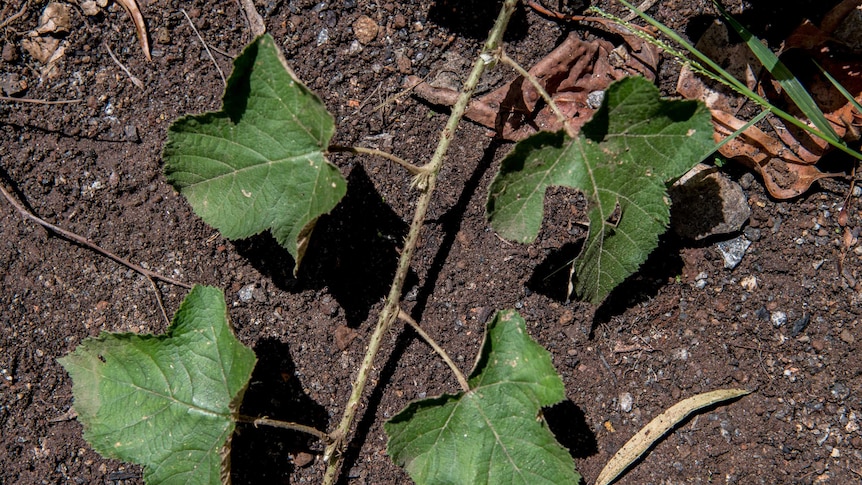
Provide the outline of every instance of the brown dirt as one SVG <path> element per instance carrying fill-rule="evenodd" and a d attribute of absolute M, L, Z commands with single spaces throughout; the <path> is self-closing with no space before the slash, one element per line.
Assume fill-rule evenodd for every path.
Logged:
<path fill-rule="evenodd" d="M 849 187 L 845 181 L 826 181 L 795 201 L 771 201 L 757 182 L 731 166 L 726 171 L 742 181 L 754 211 L 745 233 L 755 240 L 739 267 L 726 271 L 712 241 L 693 243 L 666 236 L 648 263 L 598 309 L 562 300 L 560 282 L 545 278 L 573 255 L 581 197 L 561 190 L 539 241 L 527 247 L 503 242 L 489 229 L 482 216 L 486 190 L 499 161 L 511 145 L 490 140 L 483 129 L 465 121 L 450 152 L 403 303 L 466 370 L 480 345 L 484 320 L 496 309 L 517 308 L 528 321 L 531 335 L 550 351 L 566 385 L 568 400 L 544 413 L 561 442 L 568 446 L 588 484 L 594 481 L 605 462 L 633 433 L 674 402 L 705 390 L 742 386 L 754 394 L 690 419 L 657 445 L 620 483 L 858 483 L 862 474 L 860 296 L 840 273 L 843 239 L 835 217 Z M 22 17 L 2 30 L 0 72 L 27 82 L 26 98 L 86 100 L 82 104 L 46 106 L 0 101 L 0 176 L 36 214 L 166 275 L 224 288 L 238 337 L 260 357 L 242 412 L 330 428 L 337 423 L 385 293 L 415 198 L 405 171 L 375 159 L 338 156 L 333 159 L 349 179 L 349 196 L 318 228 L 300 277 L 291 277 L 292 259 L 266 235 L 231 243 L 201 222 L 162 177 L 160 152 L 170 121 L 185 113 L 217 109 L 223 86 L 218 74 L 179 9 L 185 7 L 210 46 L 236 55 L 251 36 L 236 2 L 156 0 L 142 6 L 154 43 L 152 63 L 145 62 L 126 14 L 116 4 L 100 17 L 84 17 L 76 7 L 65 56 L 50 74 L 20 49 L 20 40 L 36 23 L 44 2 L 33 2 Z M 101 458 L 82 440 L 80 424 L 70 417 L 71 381 L 55 360 L 100 331 L 161 332 L 166 327 L 147 279 L 24 220 L 6 202 L 0 203 L 0 374 L 0 483 L 141 483 L 139 467 Z M 427 75 L 442 66 L 444 51 L 472 59 L 495 9 L 482 2 L 350 0 L 333 4 L 301 0 L 258 1 L 267 25 L 297 73 L 320 95 L 338 121 L 337 144 L 375 146 L 414 161 L 426 160 L 446 114 L 409 96 L 374 112 L 374 107 L 399 91 L 404 74 Z M 342 473 L 342 483 L 405 483 L 409 478 L 386 457 L 382 422 L 414 399 L 457 389 L 445 366 L 412 331 L 398 328 L 385 342 Z M 303 435 L 242 426 L 234 442 L 234 483 L 318 483 L 322 475 L 320 446 Z M 774 45 L 806 15 L 817 20 L 835 1 L 733 2 L 728 6 Z M 571 26 L 521 10 L 507 35 L 509 55 L 528 66 L 549 52 Z M 711 17 L 708 1 L 662 0 L 651 12 L 673 27 L 694 37 Z M 352 24 L 363 13 L 379 24 L 380 34 L 359 52 L 351 52 Z M 147 87 L 139 91 L 110 59 L 105 42 Z M 842 269 L 852 278 L 862 278 L 858 245 L 848 251 Z M 184 296 L 183 289 L 160 284 L 169 314 Z M 667 93 L 674 82 L 674 62 L 664 61 L 661 84 Z M 23 0 L 0 5 L 0 23 L 23 7 Z M 854 198 L 848 228 L 860 228 L 859 200 Z M 739 284 L 746 276 L 756 276 L 758 287 L 748 293 Z M 624 413 L 618 403 L 625 392 L 633 397 L 633 409 Z M 342 351 L 335 338 L 355 332 L 356 338 Z M 769 318 L 784 311 L 788 323 L 776 328 Z M 229 71 L 230 59 L 215 53 L 219 66 Z M 240 299 L 239 291 L 251 285 L 251 299 Z"/>

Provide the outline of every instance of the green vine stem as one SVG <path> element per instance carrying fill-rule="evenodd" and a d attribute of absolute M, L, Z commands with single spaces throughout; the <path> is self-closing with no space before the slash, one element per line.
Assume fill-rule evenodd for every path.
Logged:
<path fill-rule="evenodd" d="M 411 316 L 402 310 L 399 310 L 399 318 L 411 326 L 425 341 L 451 369 L 463 391 L 468 393 L 470 390 L 468 380 L 449 356 L 447 352 L 434 341 Z"/>
<path fill-rule="evenodd" d="M 332 485 L 337 478 L 341 464 L 342 454 L 352 424 L 359 407 L 370 372 L 384 338 L 399 315 L 401 295 L 412 257 L 415 251 L 431 200 L 439 172 L 458 125 L 488 63 L 500 46 L 508 22 L 515 9 L 518 0 L 505 0 L 493 27 L 490 32 L 483 48 L 482 54 L 477 58 L 456 103 L 452 108 L 448 121 L 441 133 L 437 147 L 430 161 L 422 168 L 427 169 L 427 177 L 418 185 L 421 192 L 390 290 L 369 343 L 363 360 L 353 384 L 352 392 L 344 410 L 343 416 L 339 425 L 330 435 L 334 441 L 325 448 L 324 460 L 327 464 L 324 480 L 325 485 Z"/>

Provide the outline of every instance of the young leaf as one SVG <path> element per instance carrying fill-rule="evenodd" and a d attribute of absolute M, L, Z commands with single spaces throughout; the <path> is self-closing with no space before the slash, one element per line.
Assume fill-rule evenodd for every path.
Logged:
<path fill-rule="evenodd" d="M 325 159 L 324 152 L 334 132 L 334 121 L 319 98 L 302 84 L 289 68 L 271 36 L 263 35 L 250 44 L 236 60 L 224 94 L 222 111 L 184 117 L 171 124 L 164 152 L 165 173 L 170 183 L 187 198 L 198 215 L 229 239 L 245 238 L 270 228 L 276 239 L 295 259 L 295 272 L 303 258 L 311 232 L 318 217 L 332 210 L 346 192 L 346 183 L 338 169 Z"/>
<path fill-rule="evenodd" d="M 195 286 L 182 303 L 166 333 L 162 336 L 102 333 L 99 337 L 85 340 L 75 351 L 58 360 L 73 378 L 74 408 L 84 427 L 84 438 L 102 455 L 144 465 L 144 480 L 150 484 L 189 484 L 214 485 L 226 482 L 229 471 L 229 441 L 235 426 L 234 416 L 256 361 L 255 354 L 236 339 L 230 327 L 221 290 L 211 287 Z"/>
<path fill-rule="evenodd" d="M 420 485 L 461 483 L 502 485 L 515 484 L 577 484 L 581 477 L 575 472 L 573 458 L 555 439 L 543 419 L 536 417 L 541 407 L 553 405 L 565 398 L 563 383 L 553 368 L 549 353 L 527 336 L 524 320 L 513 310 L 499 312 L 488 325 L 486 336 L 479 358 L 469 380 L 470 391 L 413 402 L 383 426 L 389 437 L 388 452 L 396 463 L 405 468 L 415 482 Z"/>
<path fill-rule="evenodd" d="M 666 229 L 669 219 L 669 202 L 665 188 L 666 181 L 680 176 L 711 152 L 713 131 L 709 112 L 702 104 L 691 101 L 668 101 L 660 99 L 658 89 L 643 78 L 631 77 L 609 85 L 603 104 L 575 139 L 562 132 L 537 134 L 518 143 L 505 159 L 489 190 L 487 216 L 493 228 L 503 237 L 524 243 L 532 242 L 537 236 L 542 220 L 544 194 L 549 185 L 565 186 L 583 191 L 589 202 L 589 236 L 579 257 L 575 261 L 575 291 L 580 298 L 596 303 L 601 302 L 610 291 L 638 268 L 657 244 L 658 237 Z"/>

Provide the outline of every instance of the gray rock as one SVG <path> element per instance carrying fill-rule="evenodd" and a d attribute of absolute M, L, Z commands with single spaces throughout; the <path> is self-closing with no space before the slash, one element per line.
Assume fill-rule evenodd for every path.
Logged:
<path fill-rule="evenodd" d="M 734 269 L 741 261 L 746 251 L 751 244 L 751 242 L 743 236 L 738 237 L 730 240 L 717 243 L 716 246 L 724 261 L 724 267 L 727 269 Z"/>
<path fill-rule="evenodd" d="M 680 236 L 696 240 L 716 235 L 738 232 L 749 219 L 751 211 L 742 187 L 715 168 L 702 164 L 698 164 L 671 187 L 669 191 L 673 202 L 672 211 L 672 228 Z"/>

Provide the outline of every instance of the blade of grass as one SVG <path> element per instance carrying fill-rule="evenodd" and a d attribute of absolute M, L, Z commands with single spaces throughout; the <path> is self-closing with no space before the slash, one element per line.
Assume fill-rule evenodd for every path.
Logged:
<path fill-rule="evenodd" d="M 822 132 L 830 136 L 835 141 L 839 140 L 838 135 L 808 92 L 799 80 L 773 52 L 741 24 L 732 17 L 717 1 L 713 0 L 713 4 L 725 20 L 742 39 L 763 65 L 778 82 L 788 95 L 807 118 Z"/>
<path fill-rule="evenodd" d="M 841 94 L 854 106 L 856 110 L 862 113 L 862 105 L 854 98 L 852 94 L 848 91 L 828 72 L 818 63 L 813 60 L 812 61 L 818 69 L 822 75 L 824 75 Z"/>
<path fill-rule="evenodd" d="M 744 132 L 749 128 L 764 118 L 769 114 L 770 111 L 764 110 L 754 117 L 749 121 L 729 135 L 716 145 L 715 150 L 716 152 L 723 146 Z"/>
<path fill-rule="evenodd" d="M 850 148 L 842 142 L 805 123 L 774 105 L 754 92 L 702 53 L 671 29 L 635 7 L 625 0 L 619 0 L 619 2 L 634 12 L 648 23 L 696 57 L 702 63 L 712 69 L 721 78 L 718 79 L 699 64 L 670 48 L 670 52 L 682 60 L 689 63 L 700 72 L 727 85 L 742 95 L 759 104 L 783 120 L 824 140 L 833 146 L 857 159 L 862 160 L 862 154 Z M 627 24 L 621 20 L 614 17 L 595 7 L 591 7 L 590 11 L 602 16 L 613 19 L 623 25 Z M 647 36 L 641 36 L 636 29 L 631 32 L 651 42 L 656 42 L 663 47 L 663 43 Z"/>

